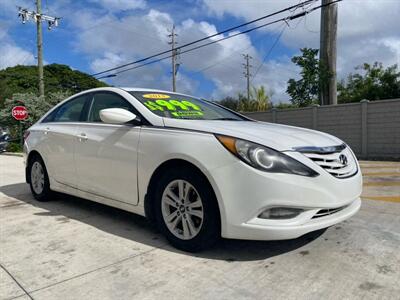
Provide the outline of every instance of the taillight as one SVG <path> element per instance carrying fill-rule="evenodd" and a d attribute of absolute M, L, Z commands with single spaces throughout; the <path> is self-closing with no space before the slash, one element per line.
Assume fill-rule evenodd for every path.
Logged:
<path fill-rule="evenodd" d="M 30 134 L 30 131 L 28 130 L 27 129 L 24 133 L 24 137 L 23 135 L 24 140 L 25 142 Z"/>

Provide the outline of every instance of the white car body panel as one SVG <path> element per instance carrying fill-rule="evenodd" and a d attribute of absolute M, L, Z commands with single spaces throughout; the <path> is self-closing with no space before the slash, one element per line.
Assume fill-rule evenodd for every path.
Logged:
<path fill-rule="evenodd" d="M 311 231 L 327 227 L 349 218 L 359 210 L 362 185 L 362 176 L 357 162 L 358 173 L 348 178 L 336 178 L 305 155 L 294 150 L 294 148 L 308 146 L 323 147 L 336 146 L 344 143 L 339 139 L 328 134 L 307 129 L 261 122 L 237 121 L 178 120 L 160 117 L 154 114 L 127 92 L 134 89 L 100 88 L 91 91 L 109 91 L 117 93 L 129 101 L 153 126 L 141 126 L 94 123 L 41 123 L 45 116 L 29 129 L 30 134 L 24 148 L 27 155 L 33 151 L 37 151 L 42 155 L 49 174 L 51 189 L 102 203 L 140 214 L 145 215 L 144 204 L 150 180 L 156 169 L 165 162 L 175 159 L 185 160 L 198 168 L 208 179 L 215 193 L 220 211 L 221 221 L 221 236 L 228 238 L 267 240 L 295 238 Z M 251 141 L 283 152 L 319 173 L 318 177 L 308 177 L 290 174 L 270 173 L 258 170 L 246 164 L 230 153 L 217 139 L 213 134 L 221 134 Z M 257 217 L 266 209 L 275 206 L 285 206 L 302 208 L 306 211 L 293 219 L 278 220 L 264 219 Z M 340 212 L 321 218 L 312 218 L 320 209 L 331 209 L 343 207 Z M 86 135 L 87 139 L 79 140 L 82 133 Z M 53 134 L 57 139 L 49 141 Z M 51 132 L 44 134 L 47 127 Z M 164 91 L 148 90 L 152 92 L 166 92 Z"/>
<path fill-rule="evenodd" d="M 42 154 L 48 169 L 53 170 L 57 169 L 57 171 L 53 173 L 52 179 L 65 183 L 74 187 L 76 187 L 76 173 L 74 161 L 74 150 L 78 124 L 70 124 L 54 123 L 52 124 L 37 124 L 33 127 L 32 136 L 33 139 L 37 139 L 35 142 L 38 152 Z"/>
<path fill-rule="evenodd" d="M 129 204 L 136 205 L 138 200 L 137 193 L 138 195 L 136 180 L 137 182 L 137 153 L 141 128 L 124 125 L 102 124 L 87 124 L 83 123 L 78 126 L 78 133 L 84 133 L 87 139 L 81 141 L 75 140 L 75 162 L 77 174 L 78 189 L 119 201 Z"/>
<path fill-rule="evenodd" d="M 211 132 L 244 139 L 252 141 L 269 147 L 279 151 L 291 150 L 295 147 L 300 147 L 305 145 L 322 147 L 342 144 L 343 142 L 337 138 L 327 134 L 308 129 L 284 125 L 261 122 L 246 121 L 242 122 L 228 121 L 177 120 L 177 119 L 164 118 L 165 127 L 166 126 Z"/>

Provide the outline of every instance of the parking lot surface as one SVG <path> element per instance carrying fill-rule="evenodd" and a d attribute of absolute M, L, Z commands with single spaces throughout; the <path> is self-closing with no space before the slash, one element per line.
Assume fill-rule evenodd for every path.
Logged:
<path fill-rule="evenodd" d="M 21 157 L 0 155 L 0 299 L 246 299 L 400 299 L 400 163 L 390 162 L 361 162 L 364 175 L 363 205 L 360 212 L 349 220 L 325 230 L 310 234 L 294 240 L 266 242 L 223 240 L 213 249 L 195 254 L 184 253 L 169 246 L 163 237 L 152 228 L 144 218 L 129 213 L 81 199 L 62 195 L 53 201 L 45 203 L 36 202 L 31 195 L 28 185 L 24 181 L 24 167 Z"/>

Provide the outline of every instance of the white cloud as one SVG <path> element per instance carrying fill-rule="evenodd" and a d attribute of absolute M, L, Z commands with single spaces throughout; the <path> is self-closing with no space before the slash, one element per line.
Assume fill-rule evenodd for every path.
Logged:
<path fill-rule="evenodd" d="M 399 63 L 400 51 L 400 21 L 399 17 L 400 9 L 400 1 L 349 0 L 338 3 L 338 66 L 339 76 L 344 76 L 356 66 L 366 62 L 380 61 L 387 65 Z M 203 0 L 210 13 L 220 17 L 226 17 L 230 15 L 246 20 L 250 20 L 298 3 L 298 0 L 272 1 L 260 1 L 256 0 L 238 1 L 233 6 L 231 1 L 219 0 L 220 1 Z M 319 48 L 319 36 L 320 10 L 307 15 L 306 20 L 301 20 L 296 27 L 297 20 L 291 23 L 291 29 L 286 31 L 281 40 L 284 44 L 294 49 L 298 49 L 302 47 L 310 47 Z M 276 32 L 275 28 L 267 27 L 265 31 Z M 320 5 L 319 1 L 314 5 Z M 275 18 L 280 18 L 283 14 Z"/>
<path fill-rule="evenodd" d="M 168 46 L 167 41 L 168 28 L 170 28 L 173 22 L 169 15 L 154 10 L 150 10 L 148 14 L 141 16 L 132 15 L 119 19 L 115 16 L 110 14 L 98 17 L 90 11 L 83 11 L 79 12 L 80 19 L 74 25 L 78 27 L 79 31 L 75 45 L 76 49 L 90 54 L 96 54 L 108 52 L 119 53 L 124 53 L 129 57 L 140 55 L 148 56 L 153 51 L 159 51 Z"/>
<path fill-rule="evenodd" d="M 145 71 L 129 72 L 118 74 L 118 77 L 104 78 L 106 81 L 113 85 L 122 86 L 129 86 L 147 88 L 156 88 L 170 90 L 171 88 L 171 78 L 165 71 L 163 65 L 157 65 L 155 64 L 148 67 Z M 91 69 L 95 72 L 99 72 L 122 64 L 128 61 L 128 60 L 124 54 L 119 54 L 107 52 L 100 58 L 96 58 L 91 64 Z M 179 91 L 183 93 L 190 93 L 197 88 L 197 83 L 193 80 L 183 74 L 179 73 L 177 77 L 177 84 L 179 87 Z"/>
<path fill-rule="evenodd" d="M 25 0 L 17 0 L 19 1 L 11 0 L 1 0 L 0 7 L 0 15 L 4 15 L 9 14 L 11 13 L 15 15 L 17 12 L 17 7 L 19 6 L 25 8 L 31 9 L 34 7 L 34 3 L 33 1 Z"/>
<path fill-rule="evenodd" d="M 53 11 L 59 12 L 68 11 L 64 20 L 67 27 L 77 35 L 73 43 L 75 50 L 89 58 L 91 71 L 96 72 L 131 61 L 168 49 L 168 31 L 175 21 L 179 45 L 218 32 L 214 24 L 200 21 L 205 6 L 211 15 L 226 19 L 232 15 L 246 21 L 291 5 L 297 4 L 299 0 L 261 1 L 257 0 L 237 1 L 232 6 L 232 1 L 218 0 L 200 0 L 193 5 L 202 11 L 196 15 L 196 21 L 189 18 L 185 19 L 156 9 L 133 11 L 150 6 L 145 0 L 123 0 L 119 1 L 105 0 L 95 1 L 99 5 L 78 9 L 71 9 L 70 0 L 59 0 L 50 7 Z M 349 0 L 339 3 L 338 58 L 338 70 L 340 76 L 344 76 L 356 66 L 364 62 L 380 61 L 387 65 L 399 62 L 400 51 L 399 22 L 397 15 L 400 10 L 400 1 L 366 1 Z M 253 56 L 254 73 L 274 39 L 271 35 L 278 34 L 280 26 L 273 26 L 260 31 L 265 39 L 265 49 L 256 49 L 249 36 L 243 35 L 182 55 L 180 59 L 182 65 L 178 75 L 178 90 L 194 93 L 198 84 L 190 75 L 197 72 L 213 82 L 216 88 L 207 95 L 217 98 L 245 91 L 246 83 L 243 73 L 243 52 Z M 253 81 L 254 85 L 264 85 L 270 91 L 274 91 L 274 101 L 289 99 L 285 92 L 288 78 L 298 77 L 296 68 L 288 56 L 280 55 L 277 46 L 273 53 L 274 60 L 268 59 Z M 170 89 L 170 59 L 159 63 L 123 73 L 114 78 L 107 79 L 113 84 L 163 88 Z M 293 21 L 282 37 L 279 46 L 285 45 L 290 51 L 298 53 L 301 47 L 319 47 L 319 21 L 320 15 L 318 11 L 307 16 L 305 20 Z M 5 0 L 8 11 L 13 1 Z M 129 14 L 116 14 L 124 10 L 131 10 Z M 27 54 L 27 63 L 33 58 Z M 14 47 L 14 43 L 8 43 Z"/>
<path fill-rule="evenodd" d="M 0 47 L 0 54 L 1 52 L 0 61 L 0 69 L 5 69 L 3 68 L 11 67 L 17 65 L 30 65 L 35 63 L 34 55 L 30 52 L 23 49 L 17 46 L 10 44 L 1 44 Z"/>
<path fill-rule="evenodd" d="M 35 58 L 32 52 L 26 50 L 16 45 L 14 41 L 9 37 L 8 32 L 10 25 L 5 22 L 0 22 L 0 70 L 5 68 L 10 67 L 17 65 L 29 65 L 35 63 Z"/>
<path fill-rule="evenodd" d="M 117 18 L 113 13 L 98 17 L 92 12 L 80 12 L 82 16 L 76 25 L 81 29 L 76 45 L 77 49 L 95 58 L 91 65 L 94 72 L 106 69 L 99 66 L 113 66 L 140 58 L 168 49 L 168 31 L 174 22 L 172 15 L 153 9 L 146 14 Z M 389 1 L 378 4 L 371 1 L 344 1 L 339 4 L 338 64 L 339 78 L 352 71 L 354 67 L 364 62 L 380 61 L 387 65 L 398 62 L 400 38 L 396 28 L 400 28 L 398 19 L 394 16 L 400 5 Z M 247 53 L 253 56 L 254 73 L 265 54 L 256 49 L 247 35 L 242 35 L 180 56 L 182 67 L 187 72 L 201 71 L 204 77 L 212 81 L 217 88 L 208 95 L 217 98 L 245 91 L 246 85 L 242 66 L 243 60 L 242 53 Z M 232 15 L 247 21 L 297 3 L 297 0 L 274 1 L 249 0 L 245 2 L 237 1 L 234 6 L 231 1 L 223 1 L 203 0 L 210 13 L 222 18 Z M 274 101 L 287 100 L 286 88 L 288 79 L 298 77 L 296 68 L 287 56 L 280 56 L 274 49 L 274 61 L 268 60 L 251 83 L 255 85 L 264 85 L 269 91 L 274 93 Z M 301 20 L 291 22 L 291 27 L 287 29 L 279 42 L 298 52 L 301 47 L 319 47 L 319 27 L 320 15 L 318 10 Z M 169 77 L 170 61 L 166 60 L 162 63 L 122 74 L 112 81 L 136 85 L 145 84 L 152 87 L 160 87 L 161 84 L 170 89 Z M 176 25 L 179 45 L 217 32 L 216 26 L 208 22 L 198 22 L 191 19 L 187 19 Z M 277 34 L 280 26 L 271 26 L 264 30 L 265 34 Z M 264 51 L 268 51 L 273 38 L 268 40 Z M 197 86 L 192 80 L 190 87 Z M 96 20 L 95 24 L 86 20 Z"/>
<path fill-rule="evenodd" d="M 111 14 L 104 15 L 99 17 L 92 11 L 81 11 L 79 15 L 84 16 L 75 25 L 79 30 L 75 47 L 78 52 L 83 52 L 94 58 L 89 66 L 93 72 L 99 72 L 109 68 L 129 62 L 169 48 L 168 41 L 168 28 L 171 28 L 173 21 L 169 15 L 155 10 L 151 10 L 146 14 L 138 16 L 134 15 L 127 16 L 120 19 Z M 120 74 L 116 77 L 106 80 L 112 84 L 122 86 L 131 86 L 170 89 L 171 86 L 167 70 L 170 62 L 169 60 L 162 63 L 154 64 L 137 70 L 125 72 Z M 183 76 L 178 76 L 178 83 L 181 89 L 187 92 L 189 88 L 195 86 L 194 82 Z M 94 24 L 89 20 L 96 20 Z"/>
<path fill-rule="evenodd" d="M 121 65 L 127 61 L 125 57 L 123 55 L 119 55 L 111 52 L 106 52 L 102 58 L 97 58 L 93 61 L 92 62 L 90 66 L 93 71 L 95 72 L 99 72 L 103 70 L 111 68 L 117 65 Z"/>
<path fill-rule="evenodd" d="M 90 0 L 90 2 L 96 3 L 100 5 L 106 9 L 110 11 L 122 11 L 138 9 L 142 9 L 146 7 L 146 1 L 144 0 Z"/>
<path fill-rule="evenodd" d="M 170 15 L 156 10 L 150 10 L 147 15 L 123 17 L 119 19 L 110 14 L 95 18 L 92 12 L 79 12 L 86 17 L 80 19 L 79 23 L 75 24 L 80 30 L 76 45 L 77 50 L 85 52 L 94 58 L 90 66 L 94 73 L 165 50 L 169 48 L 168 39 L 169 30 L 174 22 Z M 218 98 L 228 95 L 234 95 L 245 90 L 245 80 L 242 74 L 243 70 L 242 66 L 243 60 L 242 53 L 248 53 L 253 56 L 255 65 L 259 64 L 261 59 L 248 36 L 241 35 L 234 38 L 184 54 L 180 55 L 181 70 L 178 74 L 177 85 L 179 91 L 194 93 L 198 83 L 183 74 L 182 70 L 191 73 L 200 71 L 203 75 L 214 83 L 216 87 L 216 91 L 210 91 L 207 96 Z M 108 81 L 118 85 L 130 85 L 147 87 L 171 89 L 170 68 L 170 60 L 168 59 L 160 63 L 120 74 Z M 217 33 L 216 26 L 207 22 L 197 22 L 187 19 L 176 25 L 177 38 L 179 45 Z M 276 96 L 282 99 L 287 79 L 280 76 L 263 75 L 264 72 L 269 72 L 282 62 L 269 65 L 263 68 L 254 83 L 259 84 L 264 84 L 268 90 L 275 90 Z M 89 26 L 85 20 L 91 20 L 96 19 L 96 23 Z M 218 36 L 211 40 L 216 40 L 224 36 Z M 262 81 L 268 77 L 268 82 Z M 279 74 L 286 74 L 284 71 Z"/>

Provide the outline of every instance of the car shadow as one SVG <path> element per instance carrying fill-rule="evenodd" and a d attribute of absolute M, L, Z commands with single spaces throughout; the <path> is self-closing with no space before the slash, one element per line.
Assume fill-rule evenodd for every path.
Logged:
<path fill-rule="evenodd" d="M 170 246 L 162 235 L 144 217 L 115 208 L 87 200 L 63 194 L 57 193 L 53 201 L 45 202 L 39 202 L 34 199 L 30 192 L 29 187 L 26 183 L 18 183 L 0 187 L 0 192 L 13 199 L 2 204 L 2 209 L 9 207 L 27 204 L 40 208 L 40 212 L 33 213 L 39 216 L 55 216 L 56 220 L 65 222 L 72 219 L 87 224 L 110 234 L 151 246 L 165 249 L 165 250 L 192 256 L 217 260 L 224 260 L 228 262 L 261 260 L 284 254 L 295 250 L 313 241 L 322 235 L 326 230 L 321 230 L 313 232 L 296 239 L 279 241 L 258 241 L 222 239 L 211 249 L 197 253 L 189 253 L 180 251 Z"/>

